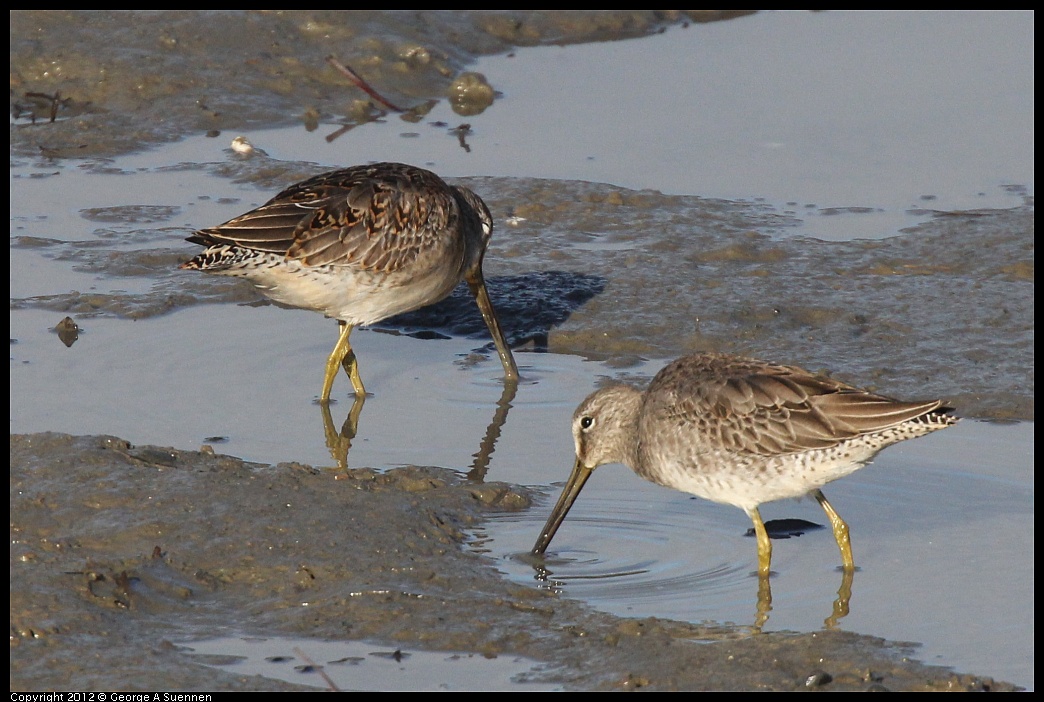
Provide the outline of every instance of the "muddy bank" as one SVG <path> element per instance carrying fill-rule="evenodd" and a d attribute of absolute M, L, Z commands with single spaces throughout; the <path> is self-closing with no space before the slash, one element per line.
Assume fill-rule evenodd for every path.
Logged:
<path fill-rule="evenodd" d="M 354 86 L 326 60 L 331 55 L 352 68 L 393 105 L 412 112 L 405 117 L 414 121 L 424 115 L 426 102 L 460 94 L 458 79 L 475 56 L 505 52 L 517 46 L 576 43 L 639 37 L 677 23 L 726 19 L 748 11 L 209 11 L 17 11 L 10 14 L 10 80 L 13 121 L 11 128 L 12 149 L 18 154 L 84 158 L 119 154 L 193 134 L 297 124 L 314 129 L 320 120 L 338 119 L 346 128 L 386 115 L 388 110 Z"/>
<path fill-rule="evenodd" d="M 530 678 L 574 689 L 697 689 L 958 690 L 1011 689 L 1010 685 L 916 663 L 913 650 L 875 638 L 837 631 L 749 636 L 745 627 L 702 626 L 657 619 L 618 619 L 536 587 L 520 587 L 497 575 L 490 560 L 468 549 L 466 531 L 493 511 L 527 509 L 532 495 L 515 485 L 470 483 L 451 470 L 412 466 L 381 475 L 364 468 L 336 474 L 297 464 L 253 465 L 225 456 L 155 447 L 134 447 L 115 437 L 11 436 L 11 689 L 182 690 L 291 689 L 276 680 L 237 677 L 202 665 L 172 642 L 230 634 L 380 640 L 403 649 L 477 652 L 485 656 L 522 655 L 547 664 Z"/>

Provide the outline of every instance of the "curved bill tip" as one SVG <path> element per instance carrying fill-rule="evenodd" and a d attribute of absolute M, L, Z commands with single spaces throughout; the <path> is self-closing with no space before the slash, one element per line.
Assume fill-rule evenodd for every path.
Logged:
<path fill-rule="evenodd" d="M 544 553 L 586 482 L 594 470 L 585 466 L 577 459 L 565 487 L 531 551 L 535 555 L 540 555 Z"/>

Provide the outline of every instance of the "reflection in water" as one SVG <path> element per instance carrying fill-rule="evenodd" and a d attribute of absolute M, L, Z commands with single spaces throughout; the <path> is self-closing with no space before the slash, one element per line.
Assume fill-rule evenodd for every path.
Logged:
<path fill-rule="evenodd" d="M 358 423 L 365 400 L 365 395 L 356 394 L 353 404 L 339 432 L 335 427 L 330 410 L 330 402 L 319 402 L 323 420 L 326 445 L 337 467 L 342 470 L 347 470 L 347 455 L 358 430 Z"/>
<path fill-rule="evenodd" d="M 767 575 L 758 575 L 758 589 L 755 619 L 752 629 L 753 633 L 761 633 L 764 626 L 767 622 L 772 608 L 771 604 L 772 600 L 770 580 Z"/>
<path fill-rule="evenodd" d="M 357 434 L 359 421 L 366 396 L 357 394 L 346 418 L 340 430 L 336 429 L 330 409 L 330 403 L 318 402 L 322 415 L 326 445 L 337 467 L 342 470 L 348 469 L 348 453 Z M 491 457 L 495 450 L 495 445 L 501 433 L 516 394 L 518 385 L 517 381 L 505 379 L 503 392 L 497 403 L 493 417 L 486 430 L 467 476 L 470 481 L 483 483 Z"/>
<path fill-rule="evenodd" d="M 835 629 L 840 620 L 849 614 L 854 571 L 839 568 L 842 574 L 842 580 L 832 607 L 831 613 L 824 621 L 824 629 Z M 557 595 L 566 595 L 566 581 L 554 579 L 552 570 L 547 567 L 545 556 L 528 553 L 518 555 L 520 559 L 528 562 L 534 570 L 534 578 L 539 584 L 540 589 L 547 590 Z M 772 598 L 770 577 L 757 574 L 758 584 L 754 621 L 750 631 L 755 634 L 760 634 L 769 619 L 769 614 L 772 610 Z M 633 570 L 624 572 L 616 572 L 599 576 L 605 578 L 629 577 L 649 572 L 645 570 Z M 646 583 L 646 587 L 652 588 L 654 583 Z M 578 580 L 578 577 L 571 577 L 570 580 Z"/>
<path fill-rule="evenodd" d="M 550 329 L 566 320 L 572 312 L 604 290 L 605 278 L 571 271 L 540 271 L 487 280 L 490 295 L 497 298 L 496 307 L 510 348 L 532 342 L 536 350 L 546 350 Z M 394 316 L 370 326 L 374 330 L 388 330 L 418 338 L 445 338 L 449 336 L 480 337 L 487 333 L 487 327 L 466 285 L 462 283 L 448 296 L 440 301 L 417 310 Z M 517 381 L 505 380 L 501 398 L 468 472 L 468 479 L 476 483 L 484 480 L 491 458 L 517 391 Z M 329 407 L 323 407 L 324 432 L 328 449 L 339 467 L 347 468 L 347 454 L 356 435 L 363 400 L 357 398 L 340 432 L 335 430 Z"/>
<path fill-rule="evenodd" d="M 517 655 L 484 656 L 479 653 L 445 650 L 429 651 L 417 648 L 396 647 L 365 640 L 323 640 L 312 638 L 237 635 L 233 634 L 210 639 L 178 641 L 177 645 L 193 663 L 214 668 L 236 677 L 259 676 L 248 680 L 256 687 L 267 680 L 284 681 L 300 686 L 347 692 L 360 690 L 380 692 L 416 691 L 423 692 L 469 691 L 479 689 L 536 692 L 559 690 L 555 685 L 536 682 L 542 662 Z"/>
<path fill-rule="evenodd" d="M 849 604 L 852 594 L 852 585 L 854 577 L 854 570 L 850 570 L 841 568 L 842 574 L 842 583 L 838 591 L 838 597 L 834 602 L 832 614 L 824 622 L 825 628 L 832 629 L 836 627 L 839 620 L 849 614 Z"/>
<path fill-rule="evenodd" d="M 831 614 L 824 621 L 824 629 L 833 629 L 837 627 L 839 620 L 848 615 L 850 610 L 849 604 L 852 594 L 852 587 L 854 576 L 854 570 L 840 568 L 842 579 L 837 598 L 833 602 Z M 753 628 L 753 633 L 761 633 L 763 626 L 768 622 L 772 599 L 770 581 L 768 577 L 759 575 L 758 597 L 757 601 L 755 621 Z"/>
<path fill-rule="evenodd" d="M 766 533 L 773 539 L 786 539 L 800 536 L 809 531 L 825 528 L 818 524 L 801 519 L 778 519 L 765 522 Z M 842 583 L 838 591 L 838 598 L 834 601 L 832 614 L 824 621 L 825 628 L 830 629 L 835 628 L 839 620 L 848 615 L 854 571 L 841 568 L 842 574 Z M 768 577 L 759 576 L 759 583 L 755 622 L 753 629 L 758 634 L 767 621 L 772 607 L 771 589 Z M 754 528 L 747 530 L 746 536 L 754 536 Z"/>
<path fill-rule="evenodd" d="M 77 341 L 80 329 L 73 319 L 67 316 L 62 321 L 58 323 L 54 329 L 62 342 L 69 348 Z"/>
<path fill-rule="evenodd" d="M 494 415 L 480 444 L 479 450 L 473 456 L 474 460 L 467 475 L 468 480 L 479 483 L 483 482 L 492 455 L 495 449 L 495 444 L 499 437 L 516 394 L 518 381 L 505 379 L 504 387 L 501 397 L 498 401 Z"/>
<path fill-rule="evenodd" d="M 539 588 L 559 595 L 564 593 L 564 587 L 565 583 L 562 581 L 551 579 L 553 572 L 546 568 L 543 555 L 535 555 L 527 551 L 521 558 L 528 560 L 533 568 L 535 573 L 534 578 L 539 584 Z"/>

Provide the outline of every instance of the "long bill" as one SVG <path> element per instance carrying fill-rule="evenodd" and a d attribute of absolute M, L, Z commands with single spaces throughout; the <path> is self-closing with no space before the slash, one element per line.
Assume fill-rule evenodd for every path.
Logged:
<path fill-rule="evenodd" d="M 580 459 L 577 459 L 566 485 L 532 550 L 532 554 L 539 555 L 544 553 L 586 482 L 594 470 L 583 465 Z"/>
<path fill-rule="evenodd" d="M 519 378 L 518 370 L 509 346 L 506 341 L 487 291 L 481 269 L 479 268 L 465 276 L 467 282 L 492 337 L 503 365 L 507 380 L 517 382 Z"/>

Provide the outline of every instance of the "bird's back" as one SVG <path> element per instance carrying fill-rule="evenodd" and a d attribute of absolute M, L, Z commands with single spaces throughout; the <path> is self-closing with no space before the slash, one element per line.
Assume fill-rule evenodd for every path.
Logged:
<path fill-rule="evenodd" d="M 404 164 L 382 163 L 342 169 L 316 176 L 290 186 L 262 206 L 217 226 L 196 231 L 188 240 L 208 248 L 181 267 L 248 278 L 268 296 L 291 306 L 313 309 L 353 324 L 369 323 L 443 299 L 459 283 L 470 260 L 477 256 L 469 250 L 486 245 L 481 226 L 489 211 L 475 212 L 473 204 L 432 172 Z"/>
<path fill-rule="evenodd" d="M 399 270 L 413 263 L 426 252 L 441 250 L 460 225 L 461 211 L 450 187 L 433 172 L 403 164 L 381 163 L 338 170 L 318 175 L 290 186 L 263 205 L 218 226 L 199 230 L 188 240 L 209 246 L 226 244 L 254 251 L 284 255 L 307 266 L 351 265 L 367 270 L 385 272 Z"/>
<path fill-rule="evenodd" d="M 943 428 L 957 421 L 941 401 L 903 402 L 800 369 L 741 357 L 713 354 L 695 354 L 670 363 L 653 380 L 643 399 L 638 429 L 641 440 L 637 472 L 648 479 L 718 501 L 745 507 L 785 497 L 797 497 L 858 469 L 885 446 Z"/>

